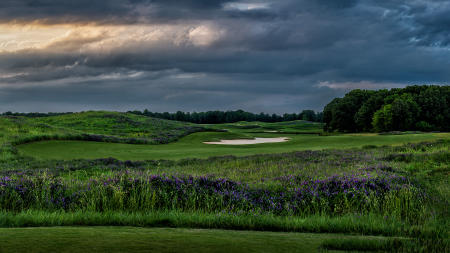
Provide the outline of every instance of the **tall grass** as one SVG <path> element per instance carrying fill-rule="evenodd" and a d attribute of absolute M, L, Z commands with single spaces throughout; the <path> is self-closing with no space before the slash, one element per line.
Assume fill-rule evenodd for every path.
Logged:
<path fill-rule="evenodd" d="M 372 213 L 394 217 L 418 223 L 427 218 L 425 204 L 426 199 L 424 193 L 404 178 L 381 171 L 375 176 L 371 176 L 376 173 L 362 172 L 356 175 L 342 176 L 335 176 L 322 180 L 291 178 L 288 183 L 289 187 L 253 187 L 226 179 L 188 176 L 183 177 L 150 175 L 140 172 L 121 171 L 110 177 L 95 177 L 85 180 L 64 179 L 56 176 L 47 175 L 29 176 L 20 173 L 0 178 L 0 210 L 13 211 L 21 211 L 31 209 L 41 210 L 92 211 L 143 211 L 166 210 L 197 211 L 213 213 L 223 212 L 236 213 L 252 213 L 305 216 L 317 214 L 338 215 L 353 213 L 367 214 Z"/>
<path fill-rule="evenodd" d="M 415 236 L 419 234 L 424 237 L 431 237 L 436 235 L 431 231 L 422 230 L 417 226 L 412 226 L 396 219 L 387 219 L 382 216 L 370 214 L 365 216 L 357 215 L 347 215 L 332 217 L 325 215 L 314 215 L 306 217 L 282 216 L 263 214 L 239 214 L 219 213 L 215 214 L 200 212 L 161 211 L 141 212 L 108 211 L 104 212 L 80 211 L 70 212 L 60 211 L 27 210 L 20 212 L 14 212 L 0 211 L 0 227 L 24 227 L 47 226 L 72 226 L 77 225 L 100 226 L 128 226 L 151 227 L 172 227 L 220 229 L 297 232 L 330 233 L 358 233 L 370 235 L 399 236 Z"/>

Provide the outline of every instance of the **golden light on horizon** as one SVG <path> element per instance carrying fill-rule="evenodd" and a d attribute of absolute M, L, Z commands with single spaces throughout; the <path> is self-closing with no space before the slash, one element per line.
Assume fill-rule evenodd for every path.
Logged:
<path fill-rule="evenodd" d="M 26 49 L 39 47 L 53 39 L 64 36 L 68 32 L 72 29 L 70 25 L 53 25 L 49 26 L 34 24 L 20 25 L 22 24 L 0 24 L 0 51 L 16 51 Z"/>
<path fill-rule="evenodd" d="M 137 44 L 151 46 L 157 44 L 165 44 L 169 43 L 177 46 L 189 44 L 196 46 L 207 46 L 224 36 L 224 31 L 215 27 L 210 24 L 179 24 L 157 25 L 107 25 L 85 24 L 58 24 L 54 25 L 36 24 L 0 24 L 0 52 L 12 52 L 31 49 L 66 50 L 79 50 L 83 51 L 98 50 L 102 50 L 124 46 L 131 44 Z"/>

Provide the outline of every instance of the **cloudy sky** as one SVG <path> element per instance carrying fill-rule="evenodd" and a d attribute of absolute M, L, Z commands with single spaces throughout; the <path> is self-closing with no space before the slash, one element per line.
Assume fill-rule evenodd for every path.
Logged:
<path fill-rule="evenodd" d="M 193 111 L 241 109 L 256 112 L 283 113 L 309 109 L 322 110 L 326 103 L 354 88 L 373 89 L 399 87 L 414 84 L 432 84 L 449 85 L 450 78 L 450 1 L 442 0 L 194 0 L 0 0 L 0 111 L 30 112 L 98 110 L 102 109 L 123 111 L 148 108 L 153 111 Z"/>

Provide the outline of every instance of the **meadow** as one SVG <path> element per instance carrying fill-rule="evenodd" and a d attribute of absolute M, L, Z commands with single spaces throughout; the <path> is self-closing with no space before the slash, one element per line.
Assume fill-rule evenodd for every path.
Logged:
<path fill-rule="evenodd" d="M 305 252 L 334 250 L 444 252 L 449 250 L 448 229 L 450 138 L 449 133 L 331 134 L 321 132 L 321 124 L 299 121 L 274 123 L 240 122 L 232 124 L 200 125 L 158 120 L 136 115 L 122 114 L 111 120 L 110 112 L 91 112 L 34 119 L 24 118 L 2 118 L 2 155 L 0 161 L 0 224 L 2 235 L 0 242 L 2 252 L 12 252 L 20 246 L 24 252 L 32 250 L 22 243 L 53 235 L 59 242 L 43 242 L 35 252 L 44 252 L 54 246 L 62 252 L 80 252 L 85 247 L 98 247 L 99 251 L 120 251 L 120 246 L 106 247 L 87 239 L 93 234 L 102 234 L 127 248 L 144 251 L 149 247 L 156 251 L 167 252 L 183 249 L 187 251 Z M 209 145 L 201 143 L 210 140 L 285 136 L 291 138 L 289 142 L 238 146 Z M 122 130 L 112 127 L 129 116 L 136 122 L 147 122 L 144 127 L 136 123 L 119 125 Z M 154 141 L 161 131 L 165 141 Z M 80 246 L 75 249 L 66 247 L 66 243 Z M 139 135 L 140 127 L 147 128 L 145 134 Z M 95 135 L 98 139 L 76 138 Z"/>

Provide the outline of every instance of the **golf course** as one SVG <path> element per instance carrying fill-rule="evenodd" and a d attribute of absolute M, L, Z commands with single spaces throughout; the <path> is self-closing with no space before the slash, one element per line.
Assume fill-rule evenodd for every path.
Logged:
<path fill-rule="evenodd" d="M 450 0 L 377 1 L 372 0 L 0 0 L 0 253 L 184 253 L 288 253 L 293 252 L 312 253 L 375 252 L 450 253 Z"/>
<path fill-rule="evenodd" d="M 0 116 L 1 139 L 0 202 L 1 252 L 48 252 L 51 248 L 63 252 L 81 252 L 93 247 L 98 252 L 122 252 L 128 250 L 135 252 L 302 252 L 346 250 L 398 251 L 447 249 L 448 201 L 448 166 L 450 134 L 445 132 L 329 133 L 323 131 L 323 123 L 300 120 L 277 122 L 244 122 L 213 124 L 198 124 L 159 119 L 127 113 L 100 111 L 92 111 L 44 117 Z"/>
<path fill-rule="evenodd" d="M 370 133 L 364 134 L 338 134 L 326 136 L 322 135 L 323 124 L 298 120 L 294 121 L 277 123 L 251 122 L 240 122 L 232 124 L 218 124 L 197 126 L 200 131 L 180 138 L 176 141 L 157 145 L 148 145 L 121 143 L 115 143 L 99 141 L 88 141 L 70 140 L 78 137 L 64 136 L 58 136 L 52 140 L 31 142 L 16 146 L 21 154 L 39 159 L 53 159 L 66 160 L 86 158 L 90 159 L 110 157 L 122 160 L 157 160 L 171 159 L 176 160 L 188 158 L 205 158 L 224 155 L 243 156 L 262 154 L 281 153 L 305 150 L 339 149 L 346 148 L 360 148 L 366 146 L 401 145 L 408 143 L 431 141 L 444 138 L 450 138 L 448 133 L 409 133 L 382 135 Z M 276 143 L 269 143 L 232 145 L 206 144 L 210 142 L 224 140 L 251 140 L 255 138 L 279 138 L 284 136 L 288 141 Z M 62 129 L 68 133 L 75 130 L 61 123 L 75 118 L 86 121 L 101 114 L 97 112 L 89 112 L 81 115 L 73 115 L 59 116 L 58 126 L 67 127 Z M 108 130 L 113 122 L 106 121 L 95 126 L 83 127 L 76 126 L 87 133 L 104 134 L 115 133 Z M 139 127 L 137 130 L 131 129 L 126 130 L 129 136 L 139 136 Z M 134 141 L 151 142 L 151 137 L 141 136 L 145 137 Z M 166 124 L 175 124 L 170 121 L 160 121 Z M 127 115 L 131 120 L 137 117 L 133 115 Z M 40 121 L 53 122 L 51 118 Z M 123 134 L 110 137 L 122 138 Z M 153 132 L 165 131 L 157 128 Z M 117 113 L 116 117 L 126 117 Z M 195 126 L 186 126 L 195 130 Z M 57 140 L 65 138 L 69 140 Z M 108 116 L 108 112 L 103 113 Z M 128 142 L 125 138 L 123 142 Z"/>

